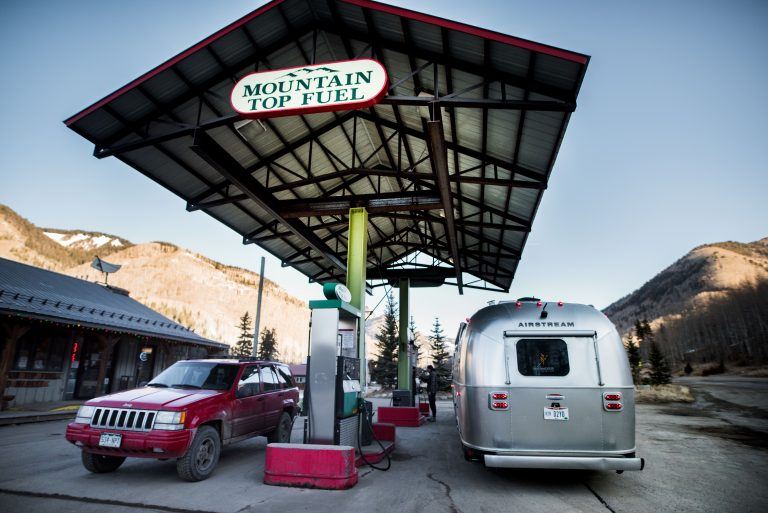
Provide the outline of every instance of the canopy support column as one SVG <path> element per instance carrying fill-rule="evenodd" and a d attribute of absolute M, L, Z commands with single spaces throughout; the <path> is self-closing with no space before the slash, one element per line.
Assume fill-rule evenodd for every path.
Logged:
<path fill-rule="evenodd" d="M 407 278 L 400 278 L 399 283 L 399 338 L 398 361 L 398 389 L 412 391 L 411 364 L 408 351 L 409 342 L 408 337 L 408 328 L 410 315 L 409 308 L 409 296 L 410 280 Z"/>
<path fill-rule="evenodd" d="M 365 208 L 360 207 L 349 209 L 349 222 L 346 284 L 351 294 L 350 304 L 361 311 L 362 316 L 360 322 L 357 347 L 361 368 L 361 387 L 367 386 L 368 380 L 368 373 L 366 355 L 365 330 L 365 305 L 366 283 L 367 251 L 367 235 L 368 214 Z"/>

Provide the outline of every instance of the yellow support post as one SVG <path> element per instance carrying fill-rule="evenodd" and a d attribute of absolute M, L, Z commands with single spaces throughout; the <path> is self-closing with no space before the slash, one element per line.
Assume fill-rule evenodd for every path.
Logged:
<path fill-rule="evenodd" d="M 351 208 L 349 212 L 349 219 L 346 285 L 351 294 L 350 304 L 361 311 L 361 315 L 358 338 L 358 356 L 361 366 L 361 386 L 366 387 L 368 380 L 368 373 L 366 357 L 365 330 L 365 306 L 366 284 L 367 250 L 367 232 L 368 214 L 364 207 Z"/>

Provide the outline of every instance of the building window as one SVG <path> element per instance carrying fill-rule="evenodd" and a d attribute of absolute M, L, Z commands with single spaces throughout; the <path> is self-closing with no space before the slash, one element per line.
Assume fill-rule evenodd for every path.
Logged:
<path fill-rule="evenodd" d="M 59 335 L 53 335 L 46 330 L 32 329 L 17 342 L 15 361 L 12 370 L 27 371 L 36 371 L 61 372 L 63 369 L 68 342 L 66 337 Z"/>

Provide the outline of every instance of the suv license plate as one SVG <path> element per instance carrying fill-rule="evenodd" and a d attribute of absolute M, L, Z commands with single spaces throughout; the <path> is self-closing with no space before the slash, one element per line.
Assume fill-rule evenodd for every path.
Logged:
<path fill-rule="evenodd" d="M 544 419 L 546 420 L 565 421 L 569 420 L 569 409 L 566 407 L 561 408 L 553 407 L 544 407 Z"/>
<path fill-rule="evenodd" d="M 100 435 L 99 446 L 105 447 L 116 448 L 120 448 L 121 444 L 122 434 L 114 434 L 104 433 Z"/>

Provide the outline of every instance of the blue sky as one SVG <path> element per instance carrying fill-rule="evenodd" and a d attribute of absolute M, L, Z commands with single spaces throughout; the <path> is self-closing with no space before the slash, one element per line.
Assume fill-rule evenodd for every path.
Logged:
<path fill-rule="evenodd" d="M 458 322 L 492 299 L 511 299 L 523 295 L 590 303 L 602 308 L 631 291 L 698 244 L 727 240 L 749 241 L 768 236 L 768 67 L 766 63 L 768 2 L 652 1 L 648 2 L 488 1 L 435 1 L 391 2 L 409 8 L 592 55 L 579 99 L 509 296 L 471 291 L 461 298 L 453 287 L 414 290 L 412 311 L 422 333 L 438 315 L 450 335 Z M 92 1 L 64 2 L 25 0 L 0 4 L 0 113 L 0 201 L 40 226 L 96 230 L 117 234 L 136 242 L 166 240 L 226 263 L 257 270 L 261 249 L 241 245 L 239 236 L 202 213 L 186 213 L 183 201 L 115 159 L 95 160 L 90 144 L 64 127 L 61 121 L 258 6 L 264 2 L 183 0 L 114 2 Z M 266 275 L 305 300 L 319 296 L 319 288 L 269 256 Z"/>

